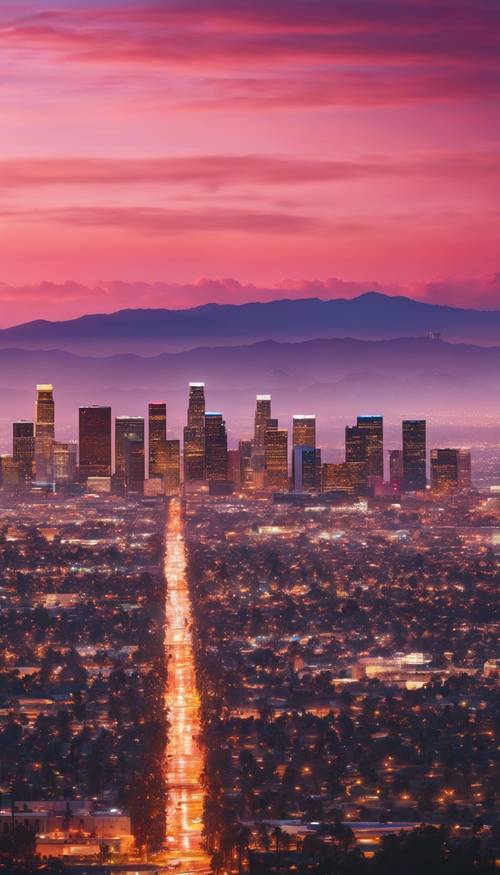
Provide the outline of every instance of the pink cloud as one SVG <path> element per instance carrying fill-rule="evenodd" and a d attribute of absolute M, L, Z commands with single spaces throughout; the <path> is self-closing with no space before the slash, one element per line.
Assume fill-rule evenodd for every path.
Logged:
<path fill-rule="evenodd" d="M 418 297 L 428 302 L 456 306 L 466 307 L 471 306 L 481 309 L 500 309 L 500 272 L 491 276 L 462 279 L 451 277 L 441 278 L 415 286 L 414 290 Z"/>
<path fill-rule="evenodd" d="M 171 75 L 182 71 L 205 80 L 201 94 L 206 96 L 207 107 L 223 99 L 226 106 L 249 108 L 258 104 L 317 105 L 374 104 L 494 94 L 499 92 L 500 20 L 498 5 L 491 0 L 440 0 L 439 4 L 418 0 L 404 4 L 390 0 L 380 3 L 352 0 L 281 2 L 228 3 L 199 1 L 185 4 L 168 2 L 147 7 L 138 2 L 125 5 L 83 4 L 48 14 L 28 5 L 20 15 L 12 5 L 3 10 L 4 25 L 0 38 L 5 48 L 34 55 L 44 53 L 57 57 L 61 63 L 119 67 L 125 82 L 138 75 L 134 68 L 165 68 Z M 186 98 L 181 85 L 174 96 L 181 102 Z M 186 102 L 198 99 L 191 92 Z M 248 70 L 257 71 L 257 76 L 248 76 Z"/>
<path fill-rule="evenodd" d="M 260 185 L 299 185 L 303 183 L 320 183 L 362 179 L 430 177 L 461 179 L 466 172 L 467 177 L 488 182 L 500 172 L 500 154 L 496 151 L 461 152 L 444 150 L 405 158 L 381 155 L 356 157 L 350 160 L 307 159 L 282 155 L 208 155 L 148 158 L 97 158 L 77 157 L 0 159 L 0 188 L 9 189 L 45 186 L 86 186 L 141 185 L 148 183 L 175 185 L 193 184 L 207 189 L 245 184 Z"/>

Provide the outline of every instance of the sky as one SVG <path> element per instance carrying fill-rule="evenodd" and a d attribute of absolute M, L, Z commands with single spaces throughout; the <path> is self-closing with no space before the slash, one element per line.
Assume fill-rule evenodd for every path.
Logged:
<path fill-rule="evenodd" d="M 132 306 L 193 306 L 211 300 L 238 301 L 318 294 L 323 297 L 350 296 L 369 289 L 408 294 L 440 303 L 500 308 L 499 220 L 500 60 L 500 4 L 495 0 L 164 0 L 160 3 L 131 0 L 0 2 L 0 325 L 42 318 L 56 319 Z"/>

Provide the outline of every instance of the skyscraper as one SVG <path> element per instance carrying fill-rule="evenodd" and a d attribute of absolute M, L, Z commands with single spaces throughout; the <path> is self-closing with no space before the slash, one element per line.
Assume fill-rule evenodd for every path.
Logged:
<path fill-rule="evenodd" d="M 124 463 L 125 467 L 124 476 L 125 490 L 127 495 L 134 494 L 142 494 L 144 489 L 145 469 L 145 458 L 144 437 L 139 434 L 127 433 L 125 435 L 123 444 L 124 450 Z"/>
<path fill-rule="evenodd" d="M 383 444 L 383 417 L 380 415 L 362 415 L 357 417 L 357 427 L 361 433 L 365 436 L 367 471 L 368 477 L 374 477 L 383 479 L 384 473 Z"/>
<path fill-rule="evenodd" d="M 269 420 L 264 437 L 265 467 L 265 488 L 272 491 L 286 491 L 288 488 L 288 430 L 277 428 L 277 420 Z"/>
<path fill-rule="evenodd" d="M 226 480 L 228 463 L 227 456 L 227 438 L 225 422 L 221 413 L 211 412 L 207 412 L 204 417 L 205 423 L 204 431 L 205 473 L 206 479 L 210 481 L 217 480 Z"/>
<path fill-rule="evenodd" d="M 390 483 L 394 490 L 400 491 L 403 487 L 404 474 L 403 455 L 403 451 L 398 449 L 392 449 L 389 454 L 389 469 Z"/>
<path fill-rule="evenodd" d="M 180 441 L 177 439 L 170 439 L 165 442 L 165 470 L 163 475 L 164 479 L 165 495 L 175 495 L 179 493 L 180 485 Z"/>
<path fill-rule="evenodd" d="M 367 464 L 366 433 L 357 426 L 346 426 L 345 431 L 345 456 L 346 462 L 354 462 Z"/>
<path fill-rule="evenodd" d="M 466 491 L 471 489 L 471 454 L 469 449 L 458 449 L 458 487 L 459 491 Z"/>
<path fill-rule="evenodd" d="M 431 488 L 434 493 L 441 494 L 448 494 L 458 492 L 459 476 L 459 453 L 458 449 L 450 448 L 436 449 L 432 449 L 430 458 L 431 466 Z"/>
<path fill-rule="evenodd" d="M 79 481 L 85 483 L 88 477 L 110 477 L 112 464 L 111 407 L 94 405 L 79 408 Z"/>
<path fill-rule="evenodd" d="M 313 447 L 298 445 L 293 448 L 293 486 L 294 492 L 313 492 L 320 488 L 321 472 L 321 451 Z"/>
<path fill-rule="evenodd" d="M 252 459 L 251 463 L 252 473 L 252 484 L 255 489 L 260 489 L 264 488 L 265 471 L 265 457 L 264 446 L 266 426 L 271 416 L 271 395 L 257 395 L 254 423 L 254 435 L 252 443 Z"/>
<path fill-rule="evenodd" d="M 316 448 L 316 419 L 315 415 L 305 414 L 297 414 L 293 416 L 292 447 L 303 446 L 312 448 Z"/>
<path fill-rule="evenodd" d="M 35 409 L 35 459 L 36 479 L 40 482 L 53 482 L 53 444 L 55 436 L 55 405 L 53 395 L 53 386 L 49 384 L 38 384 L 36 388 L 37 394 Z"/>
<path fill-rule="evenodd" d="M 148 406 L 148 429 L 149 441 L 148 464 L 148 473 L 150 478 L 165 476 L 166 454 L 167 420 L 166 405 L 164 402 L 151 402 Z"/>
<path fill-rule="evenodd" d="M 205 440 L 204 436 L 205 418 L 205 406 L 204 383 L 190 383 L 187 418 L 187 424 L 184 430 L 184 481 L 192 481 L 203 480 L 205 476 Z"/>
<path fill-rule="evenodd" d="M 316 419 L 315 415 L 309 414 L 297 414 L 293 415 L 292 426 L 292 479 L 294 491 L 302 491 L 303 481 L 303 474 L 302 470 L 296 473 L 295 468 L 296 459 L 299 459 L 299 455 L 294 451 L 299 448 L 302 450 L 309 449 L 314 450 L 316 447 Z M 306 468 L 309 473 L 306 478 L 310 475 L 310 464 L 306 462 Z M 302 468 L 305 462 L 300 454 Z M 300 482 L 300 489 L 296 489 L 296 485 Z M 317 472 L 318 480 L 321 472 Z"/>
<path fill-rule="evenodd" d="M 254 447 L 264 448 L 265 434 L 268 420 L 271 418 L 271 395 L 256 395 L 256 406 L 254 424 Z"/>
<path fill-rule="evenodd" d="M 240 455 L 239 449 L 230 449 L 228 452 L 228 480 L 233 483 L 233 484 L 237 492 L 241 487 L 241 478 Z"/>
<path fill-rule="evenodd" d="M 426 420 L 404 420 L 402 424 L 403 444 L 403 483 L 405 491 L 423 491 L 426 487 Z"/>
<path fill-rule="evenodd" d="M 342 463 L 326 463 L 321 466 L 321 487 L 324 492 L 340 490 L 352 494 L 358 495 L 366 491 L 366 462 L 347 461 Z"/>
<path fill-rule="evenodd" d="M 125 439 L 127 435 L 134 436 L 140 439 L 144 446 L 144 418 L 135 416 L 119 416 L 115 418 L 115 472 L 118 478 L 125 481 Z"/>
<path fill-rule="evenodd" d="M 74 482 L 76 476 L 77 446 L 76 442 L 64 442 L 54 441 L 53 447 L 54 469 L 54 481 L 59 484 L 65 484 Z"/>
<path fill-rule="evenodd" d="M 13 423 L 13 460 L 20 464 L 20 474 L 21 478 L 24 482 L 28 482 L 34 477 L 35 449 L 34 423 L 27 421 L 17 421 Z"/>
<path fill-rule="evenodd" d="M 252 441 L 248 440 L 240 440 L 238 445 L 240 460 L 240 484 L 243 491 L 249 490 L 252 485 L 252 467 L 251 463 L 252 445 Z"/>

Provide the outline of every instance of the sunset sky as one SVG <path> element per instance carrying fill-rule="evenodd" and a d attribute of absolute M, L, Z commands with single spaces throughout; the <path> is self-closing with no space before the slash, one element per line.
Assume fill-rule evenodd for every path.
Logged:
<path fill-rule="evenodd" d="M 495 0 L 191 0 L 153 2 L 93 0 L 18 2 L 2 1 L 0 8 L 1 80 L 0 325 L 41 317 L 54 319 L 125 306 L 188 306 L 212 300 L 237 301 L 312 294 L 330 297 L 375 288 L 445 302 L 500 307 L 498 195 L 499 191 L 500 4 Z"/>

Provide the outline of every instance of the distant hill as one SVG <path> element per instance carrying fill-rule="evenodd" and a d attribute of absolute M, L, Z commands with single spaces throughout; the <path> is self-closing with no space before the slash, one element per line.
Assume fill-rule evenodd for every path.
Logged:
<path fill-rule="evenodd" d="M 208 408 L 222 410 L 234 435 L 250 431 L 256 393 L 272 392 L 274 412 L 286 423 L 296 412 L 315 412 L 321 429 L 330 429 L 333 423 L 344 424 L 360 412 L 381 412 L 394 422 L 403 417 L 424 417 L 480 424 L 499 416 L 498 379 L 500 372 L 500 347 L 484 347 L 435 341 L 425 338 L 401 338 L 393 340 L 368 341 L 356 339 L 312 340 L 298 343 L 267 341 L 242 346 L 208 347 L 147 357 L 127 353 L 104 357 L 79 356 L 68 352 L 14 349 L 0 349 L 1 434 L 8 435 L 11 419 L 32 417 L 35 383 L 50 382 L 54 383 L 59 436 L 76 436 L 78 406 L 93 403 L 111 403 L 114 415 L 128 413 L 144 415 L 149 399 L 166 399 L 172 434 L 179 434 L 186 415 L 188 381 L 205 380 Z"/>
<path fill-rule="evenodd" d="M 59 322 L 39 320 L 0 330 L 0 347 L 53 348 L 87 353 L 128 352 L 153 355 L 162 351 L 185 349 L 204 344 L 215 345 L 250 343 L 260 340 L 304 340 L 322 337 L 355 337 L 365 339 L 381 339 L 424 336 L 429 332 L 440 332 L 446 340 L 454 342 L 470 342 L 483 345 L 500 344 L 500 311 L 484 311 L 435 305 L 400 296 L 396 297 L 370 292 L 352 299 L 323 300 L 312 298 L 235 305 L 211 304 L 183 310 L 153 309 L 122 310 L 111 314 L 96 314 Z"/>

